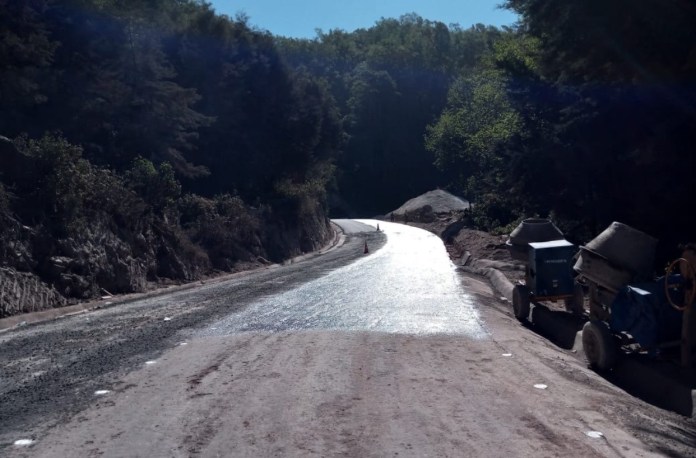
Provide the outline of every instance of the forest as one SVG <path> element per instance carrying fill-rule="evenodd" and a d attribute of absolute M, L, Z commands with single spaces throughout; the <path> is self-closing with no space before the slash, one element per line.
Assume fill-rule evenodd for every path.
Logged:
<path fill-rule="evenodd" d="M 67 299 L 143 290 L 148 281 L 196 279 L 211 272 L 236 270 L 245 263 L 276 262 L 319 247 L 329 235 L 328 217 L 384 215 L 412 197 L 439 186 L 474 202 L 470 223 L 481 230 L 505 232 L 528 216 L 551 217 L 575 243 L 586 242 L 614 220 L 624 222 L 661 239 L 660 260 L 675 256 L 677 242 L 694 241 L 692 197 L 696 195 L 696 128 L 696 8 L 687 2 L 647 0 L 576 1 L 510 0 L 503 5 L 521 14 L 518 25 L 500 28 L 479 24 L 468 27 L 427 20 L 415 14 L 383 19 L 366 29 L 319 31 L 313 40 L 278 37 L 249 25 L 249 18 L 220 16 L 205 0 L 0 0 L 0 161 L 0 272 L 16 281 L 37 282 L 49 293 Z"/>
<path fill-rule="evenodd" d="M 253 30 L 244 19 L 217 15 L 207 3 L 190 0 L 1 0 L 0 5 L 0 184 L 1 298 L 11 297 L 14 291 L 34 291 L 33 296 L 81 299 L 102 295 L 145 290 L 149 281 L 190 281 L 216 271 L 228 271 L 282 260 L 323 246 L 330 234 L 326 193 L 343 140 L 341 120 L 330 93 L 322 81 L 286 65 L 271 35 Z M 12 300 L 5 300 L 0 315 L 11 313 Z"/>
<path fill-rule="evenodd" d="M 421 192 L 440 186 L 475 203 L 471 222 L 480 229 L 507 233 L 525 216 L 551 217 L 574 243 L 585 243 L 614 221 L 622 221 L 660 239 L 659 262 L 678 255 L 677 244 L 694 240 L 692 197 L 696 195 L 696 45 L 696 7 L 689 2 L 662 2 L 651 0 L 572 1 L 510 0 L 503 5 L 517 12 L 521 19 L 514 27 L 499 29 L 478 24 L 469 28 L 427 21 L 414 14 L 380 21 L 368 29 L 322 33 L 314 40 L 278 40 L 287 62 L 327 81 L 343 118 L 347 140 L 337 163 L 338 200 L 333 210 L 350 214 L 382 214 Z"/>

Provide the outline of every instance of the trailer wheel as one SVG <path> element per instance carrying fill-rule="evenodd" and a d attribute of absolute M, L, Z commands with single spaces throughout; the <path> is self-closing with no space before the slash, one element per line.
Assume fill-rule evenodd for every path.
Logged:
<path fill-rule="evenodd" d="M 524 285 L 516 285 L 513 290 L 513 299 L 512 303 L 514 316 L 520 321 L 526 321 L 528 318 L 530 310 L 530 298 L 529 289 Z"/>
<path fill-rule="evenodd" d="M 566 310 L 574 314 L 579 316 L 584 313 L 584 292 L 583 288 L 581 284 L 576 281 L 574 284 L 572 296 L 566 299 L 565 302 Z"/>
<path fill-rule="evenodd" d="M 583 326 L 582 335 L 582 340 L 584 352 L 587 360 L 591 367 L 598 370 L 603 371 L 609 370 L 615 365 L 617 357 L 617 347 L 612 335 L 606 323 L 599 321 L 589 321 Z"/>

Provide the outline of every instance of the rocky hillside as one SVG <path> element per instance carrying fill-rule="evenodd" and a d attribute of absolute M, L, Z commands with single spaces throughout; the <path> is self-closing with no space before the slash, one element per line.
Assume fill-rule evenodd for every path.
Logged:
<path fill-rule="evenodd" d="M 236 197 L 225 195 L 210 199 L 192 195 L 179 196 L 177 192 L 167 193 L 166 170 L 144 163 L 123 177 L 93 166 L 80 157 L 80 149 L 56 139 L 19 143 L 18 147 L 3 136 L 0 140 L 0 317 L 57 307 L 107 294 L 140 292 L 162 283 L 191 281 L 220 272 L 239 270 L 290 257 L 323 246 L 331 235 L 331 229 L 322 205 L 311 200 L 289 201 L 282 205 L 252 208 Z M 143 189 L 137 177 L 145 173 L 147 189 Z"/>

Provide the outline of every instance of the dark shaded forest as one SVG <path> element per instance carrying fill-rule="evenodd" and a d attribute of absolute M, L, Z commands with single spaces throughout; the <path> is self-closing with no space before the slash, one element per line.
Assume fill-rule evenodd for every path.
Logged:
<path fill-rule="evenodd" d="M 332 201 L 332 211 L 339 215 L 378 215 L 396 208 L 410 198 L 444 184 L 452 171 L 435 167 L 433 154 L 426 150 L 424 139 L 428 125 L 435 122 L 446 106 L 449 88 L 458 76 L 474 73 L 483 63 L 483 59 L 492 49 L 493 44 L 508 32 L 480 24 L 467 29 L 426 20 L 413 13 L 397 19 L 382 19 L 370 28 L 348 33 L 341 31 L 320 32 L 315 40 L 278 39 L 279 47 L 288 64 L 325 80 L 341 112 L 346 138 L 344 149 L 338 159 L 337 190 Z"/>
<path fill-rule="evenodd" d="M 388 213 L 408 199 L 439 186 L 473 201 L 472 225 L 487 231 L 506 231 L 526 216 L 551 216 L 574 242 L 585 243 L 615 219 L 661 238 L 660 261 L 674 256 L 677 242 L 694 241 L 692 197 L 696 195 L 696 26 L 696 9 L 691 2 L 509 0 L 505 5 L 521 14 L 517 25 L 501 29 L 480 24 L 468 28 L 426 20 L 415 14 L 379 21 L 367 30 L 319 32 L 312 41 L 277 37 L 251 27 L 245 17 L 218 16 L 209 4 L 195 0 L 0 0 L 0 135 L 7 138 L 0 143 L 0 266 L 16 283 L 35 281 L 64 298 L 88 298 L 105 291 L 141 291 L 149 280 L 192 280 L 215 270 L 233 270 L 246 263 L 278 261 L 321 245 L 329 235 L 328 216 L 372 216 Z"/>
<path fill-rule="evenodd" d="M 283 61 L 271 35 L 253 30 L 244 20 L 217 15 L 207 3 L 190 0 L 0 0 L 0 136 L 0 228 L 2 279 L 2 297 L 12 297 L 13 291 L 38 290 L 40 295 L 82 299 L 102 294 L 144 290 L 148 281 L 196 279 L 215 270 L 227 271 L 286 258 L 321 247 L 330 235 L 325 187 L 333 175 L 335 160 L 344 140 L 339 114 L 325 83 L 305 72 L 292 70 Z"/>

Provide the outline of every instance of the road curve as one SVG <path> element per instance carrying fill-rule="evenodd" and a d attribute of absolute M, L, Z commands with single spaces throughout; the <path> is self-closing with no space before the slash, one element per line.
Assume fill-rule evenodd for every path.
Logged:
<path fill-rule="evenodd" d="M 0 413 L 0 453 L 10 456 L 167 456 L 458 456 L 611 457 L 688 456 L 694 449 L 693 422 L 655 409 L 633 398 L 587 369 L 572 353 L 562 351 L 518 324 L 485 283 L 471 277 L 457 278 L 440 241 L 428 232 L 401 225 L 370 221 L 340 222 L 348 233 L 344 246 L 302 263 L 250 274 L 233 280 L 17 331 L 0 338 L 0 357 L 3 367 Z M 371 253 L 362 253 L 366 241 Z"/>
<path fill-rule="evenodd" d="M 226 335 L 252 331 L 348 330 L 416 334 L 459 334 L 474 338 L 484 338 L 487 334 L 479 320 L 472 296 L 462 289 L 456 272 L 440 239 L 431 233 L 410 226 L 381 222 L 381 230 L 388 238 L 388 243 L 381 249 L 312 281 L 286 292 L 261 299 L 238 313 L 232 314 L 199 334 L 202 335 Z M 337 220 L 338 224 L 349 234 L 355 231 L 371 233 L 376 231 L 377 222 Z"/>

